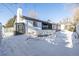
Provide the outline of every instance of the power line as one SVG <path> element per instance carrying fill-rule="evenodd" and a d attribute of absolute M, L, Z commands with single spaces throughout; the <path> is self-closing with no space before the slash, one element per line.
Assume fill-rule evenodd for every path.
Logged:
<path fill-rule="evenodd" d="M 10 12 L 13 16 L 13 14 L 14 12 L 7 6 L 9 5 L 2 4 L 2 6 L 6 7 Z"/>

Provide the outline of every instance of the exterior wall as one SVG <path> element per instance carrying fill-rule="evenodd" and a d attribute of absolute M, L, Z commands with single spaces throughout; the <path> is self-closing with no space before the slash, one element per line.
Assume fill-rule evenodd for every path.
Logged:
<path fill-rule="evenodd" d="M 57 29 L 57 25 L 55 24 L 53 24 L 52 27 L 53 30 L 56 30 Z"/>
<path fill-rule="evenodd" d="M 57 24 L 52 24 L 52 29 L 47 29 L 39 30 L 39 35 L 51 35 L 56 32 L 57 26 Z"/>
<path fill-rule="evenodd" d="M 42 26 L 40 22 L 37 22 L 38 26 L 36 27 L 33 26 L 33 21 L 29 20 L 26 20 L 26 24 L 25 22 L 26 28 L 26 34 L 28 35 L 37 36 L 39 31 L 40 29 L 41 31 L 41 26 Z"/>
<path fill-rule="evenodd" d="M 28 25 L 29 26 L 33 27 L 33 22 L 34 21 L 28 20 L 27 19 Z"/>
<path fill-rule="evenodd" d="M 33 36 L 37 36 L 38 35 L 38 31 L 33 27 L 29 27 L 28 29 L 28 33 L 26 34 Z"/>
<path fill-rule="evenodd" d="M 39 31 L 39 35 L 52 35 L 57 31 L 61 29 L 60 25 L 58 24 L 52 24 L 52 29 L 51 30 L 47 29 L 49 30 L 41 30 Z"/>
<path fill-rule="evenodd" d="M 61 25 L 57 24 L 52 24 L 52 30 L 60 30 L 61 29 Z"/>
<path fill-rule="evenodd" d="M 57 24 L 57 30 L 60 31 L 61 29 L 61 25 L 59 24 Z"/>
<path fill-rule="evenodd" d="M 63 24 L 61 24 L 61 30 L 64 30 L 65 29 L 65 25 Z"/>
<path fill-rule="evenodd" d="M 48 35 L 53 34 L 54 31 L 55 33 L 58 28 L 57 24 L 53 24 L 52 27 L 54 29 L 48 30 L 50 29 L 46 30 L 42 30 L 42 23 L 41 22 L 37 22 L 38 26 L 37 27 L 33 26 L 33 21 L 29 20 L 26 20 L 26 34 L 34 36 L 43 35 Z M 60 27 L 59 26 L 59 28 L 60 28 Z"/>

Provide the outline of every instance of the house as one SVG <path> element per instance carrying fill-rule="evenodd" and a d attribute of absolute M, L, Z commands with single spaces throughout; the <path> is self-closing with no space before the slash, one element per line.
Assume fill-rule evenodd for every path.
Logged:
<path fill-rule="evenodd" d="M 15 30 L 15 35 L 22 34 L 34 35 L 35 36 L 43 34 L 45 35 L 46 34 L 47 36 L 48 32 L 50 34 L 52 34 L 53 28 L 54 30 L 57 29 L 57 24 L 51 23 L 47 21 L 40 20 L 32 17 L 23 16 L 22 13 L 22 9 L 20 8 L 18 8 L 17 13 L 17 17 L 14 25 L 16 26 L 14 26 Z"/>
<path fill-rule="evenodd" d="M 15 17 L 15 19 L 14 26 L 9 29 L 7 28 L 7 30 L 11 30 L 10 29 L 12 30 L 10 33 L 12 32 L 13 35 L 18 35 L 23 34 L 35 36 L 42 35 L 50 35 L 54 32 L 59 29 L 59 25 L 55 23 L 53 23 L 46 21 L 41 20 L 31 17 L 23 16 L 22 13 L 22 9 L 20 8 L 18 8 L 17 13 L 17 17 Z M 13 33 L 14 33 L 15 34 L 13 34 Z"/>
<path fill-rule="evenodd" d="M 19 23 L 15 23 L 16 27 L 15 25 L 15 33 L 16 35 L 20 34 L 24 34 L 27 33 L 25 34 L 35 35 L 39 35 L 48 34 L 52 34 L 53 32 L 51 31 L 54 31 L 58 29 L 58 24 L 52 23 L 45 21 L 33 18 L 25 16 L 21 17 L 24 19 L 20 22 Z"/>
<path fill-rule="evenodd" d="M 57 30 L 58 30 L 58 24 L 55 23 L 51 23 L 46 21 L 40 20 L 39 19 L 31 18 L 32 17 L 22 16 L 22 18 L 23 20 L 21 22 L 18 23 L 16 23 L 16 21 L 15 21 L 14 26 L 11 27 L 5 27 L 3 28 L 4 31 L 3 31 L 4 37 L 14 36 L 13 35 L 20 35 L 20 34 L 32 35 L 32 36 L 37 36 L 37 35 L 48 35 L 51 34 Z M 16 20 L 16 19 L 15 20 Z"/>

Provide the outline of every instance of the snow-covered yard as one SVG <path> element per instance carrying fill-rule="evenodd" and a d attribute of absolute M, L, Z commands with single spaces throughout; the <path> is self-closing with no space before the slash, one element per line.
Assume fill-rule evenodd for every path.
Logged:
<path fill-rule="evenodd" d="M 32 37 L 24 35 L 20 35 L 7 38 L 3 39 L 3 40 L 0 46 L 0 55 L 4 56 L 8 56 L 6 55 L 11 56 L 9 55 L 14 56 L 14 55 L 17 56 L 15 55 L 20 56 L 61 56 L 59 55 L 63 56 L 76 55 L 77 56 L 78 55 L 79 57 L 79 41 L 77 37 L 75 36 L 77 36 L 76 33 L 74 33 L 66 31 L 61 31 L 57 32 L 50 36 L 46 37 Z"/>

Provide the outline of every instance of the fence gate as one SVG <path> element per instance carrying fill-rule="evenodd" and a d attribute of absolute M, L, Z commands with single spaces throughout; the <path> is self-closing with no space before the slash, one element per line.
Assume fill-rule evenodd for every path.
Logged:
<path fill-rule="evenodd" d="M 25 24 L 23 23 L 16 23 L 15 26 L 15 35 L 25 34 Z"/>

